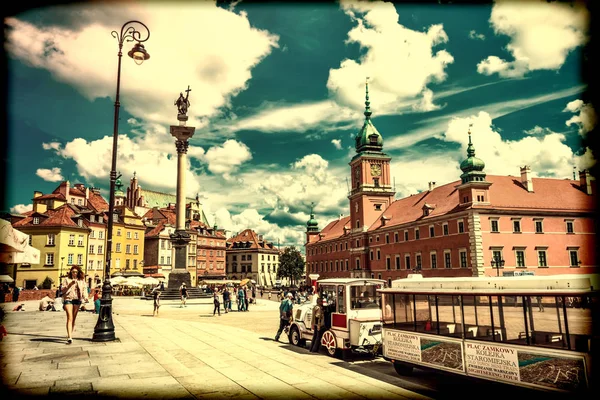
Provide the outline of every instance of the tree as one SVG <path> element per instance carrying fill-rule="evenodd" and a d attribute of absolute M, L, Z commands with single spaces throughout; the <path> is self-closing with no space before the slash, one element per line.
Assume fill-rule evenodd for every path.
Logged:
<path fill-rule="evenodd" d="M 44 281 L 43 281 L 41 285 L 41 289 L 51 289 L 52 285 L 52 280 L 51 278 L 47 276 Z"/>
<path fill-rule="evenodd" d="M 304 276 L 304 261 L 300 252 L 293 246 L 285 248 L 279 259 L 279 268 L 277 272 L 277 278 L 289 278 L 292 284 L 297 280 Z"/>

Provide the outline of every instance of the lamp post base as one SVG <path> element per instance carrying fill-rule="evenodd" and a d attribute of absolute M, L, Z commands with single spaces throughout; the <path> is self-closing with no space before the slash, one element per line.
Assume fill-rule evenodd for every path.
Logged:
<path fill-rule="evenodd" d="M 98 320 L 94 329 L 94 333 L 91 341 L 103 342 L 116 340 L 115 334 L 115 330 L 112 318 L 112 287 L 109 281 L 107 279 L 104 283 Z"/>

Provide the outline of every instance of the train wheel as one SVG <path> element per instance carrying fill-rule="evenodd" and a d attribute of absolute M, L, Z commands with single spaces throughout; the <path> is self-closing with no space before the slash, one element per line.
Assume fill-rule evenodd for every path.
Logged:
<path fill-rule="evenodd" d="M 306 343 L 306 340 L 301 338 L 298 327 L 294 325 L 294 326 L 291 327 L 289 337 L 289 342 L 293 345 L 297 346 L 304 347 Z"/>
<path fill-rule="evenodd" d="M 323 335 L 321 340 L 321 344 L 326 348 L 327 352 L 330 356 L 335 357 L 337 353 L 337 345 L 336 341 L 335 336 L 330 330 L 327 330 Z"/>

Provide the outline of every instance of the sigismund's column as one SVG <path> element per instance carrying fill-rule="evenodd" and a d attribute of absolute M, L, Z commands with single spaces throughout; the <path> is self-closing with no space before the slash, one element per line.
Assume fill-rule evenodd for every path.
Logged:
<path fill-rule="evenodd" d="M 177 118 L 180 124 L 176 126 L 170 125 L 170 131 L 171 135 L 176 138 L 175 144 L 177 152 L 178 161 L 177 176 L 177 185 L 176 230 L 170 237 L 175 249 L 175 263 L 174 268 L 169 275 L 168 287 L 178 289 L 184 281 L 189 289 L 191 285 L 190 273 L 187 270 L 187 245 L 190 241 L 190 234 L 186 231 L 185 220 L 185 171 L 187 163 L 187 158 L 186 156 L 189 144 L 189 139 L 194 135 L 195 127 L 185 126 L 188 119 L 187 111 L 190 104 L 188 98 L 191 90 L 188 85 L 185 99 L 181 92 L 180 96 L 175 102 L 178 108 L 178 113 Z"/>

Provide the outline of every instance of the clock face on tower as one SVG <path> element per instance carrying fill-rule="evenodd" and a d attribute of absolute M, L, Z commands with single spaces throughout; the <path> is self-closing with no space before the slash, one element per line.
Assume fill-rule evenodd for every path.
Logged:
<path fill-rule="evenodd" d="M 371 174 L 372 176 L 377 177 L 381 175 L 381 166 L 379 165 L 371 165 Z"/>

